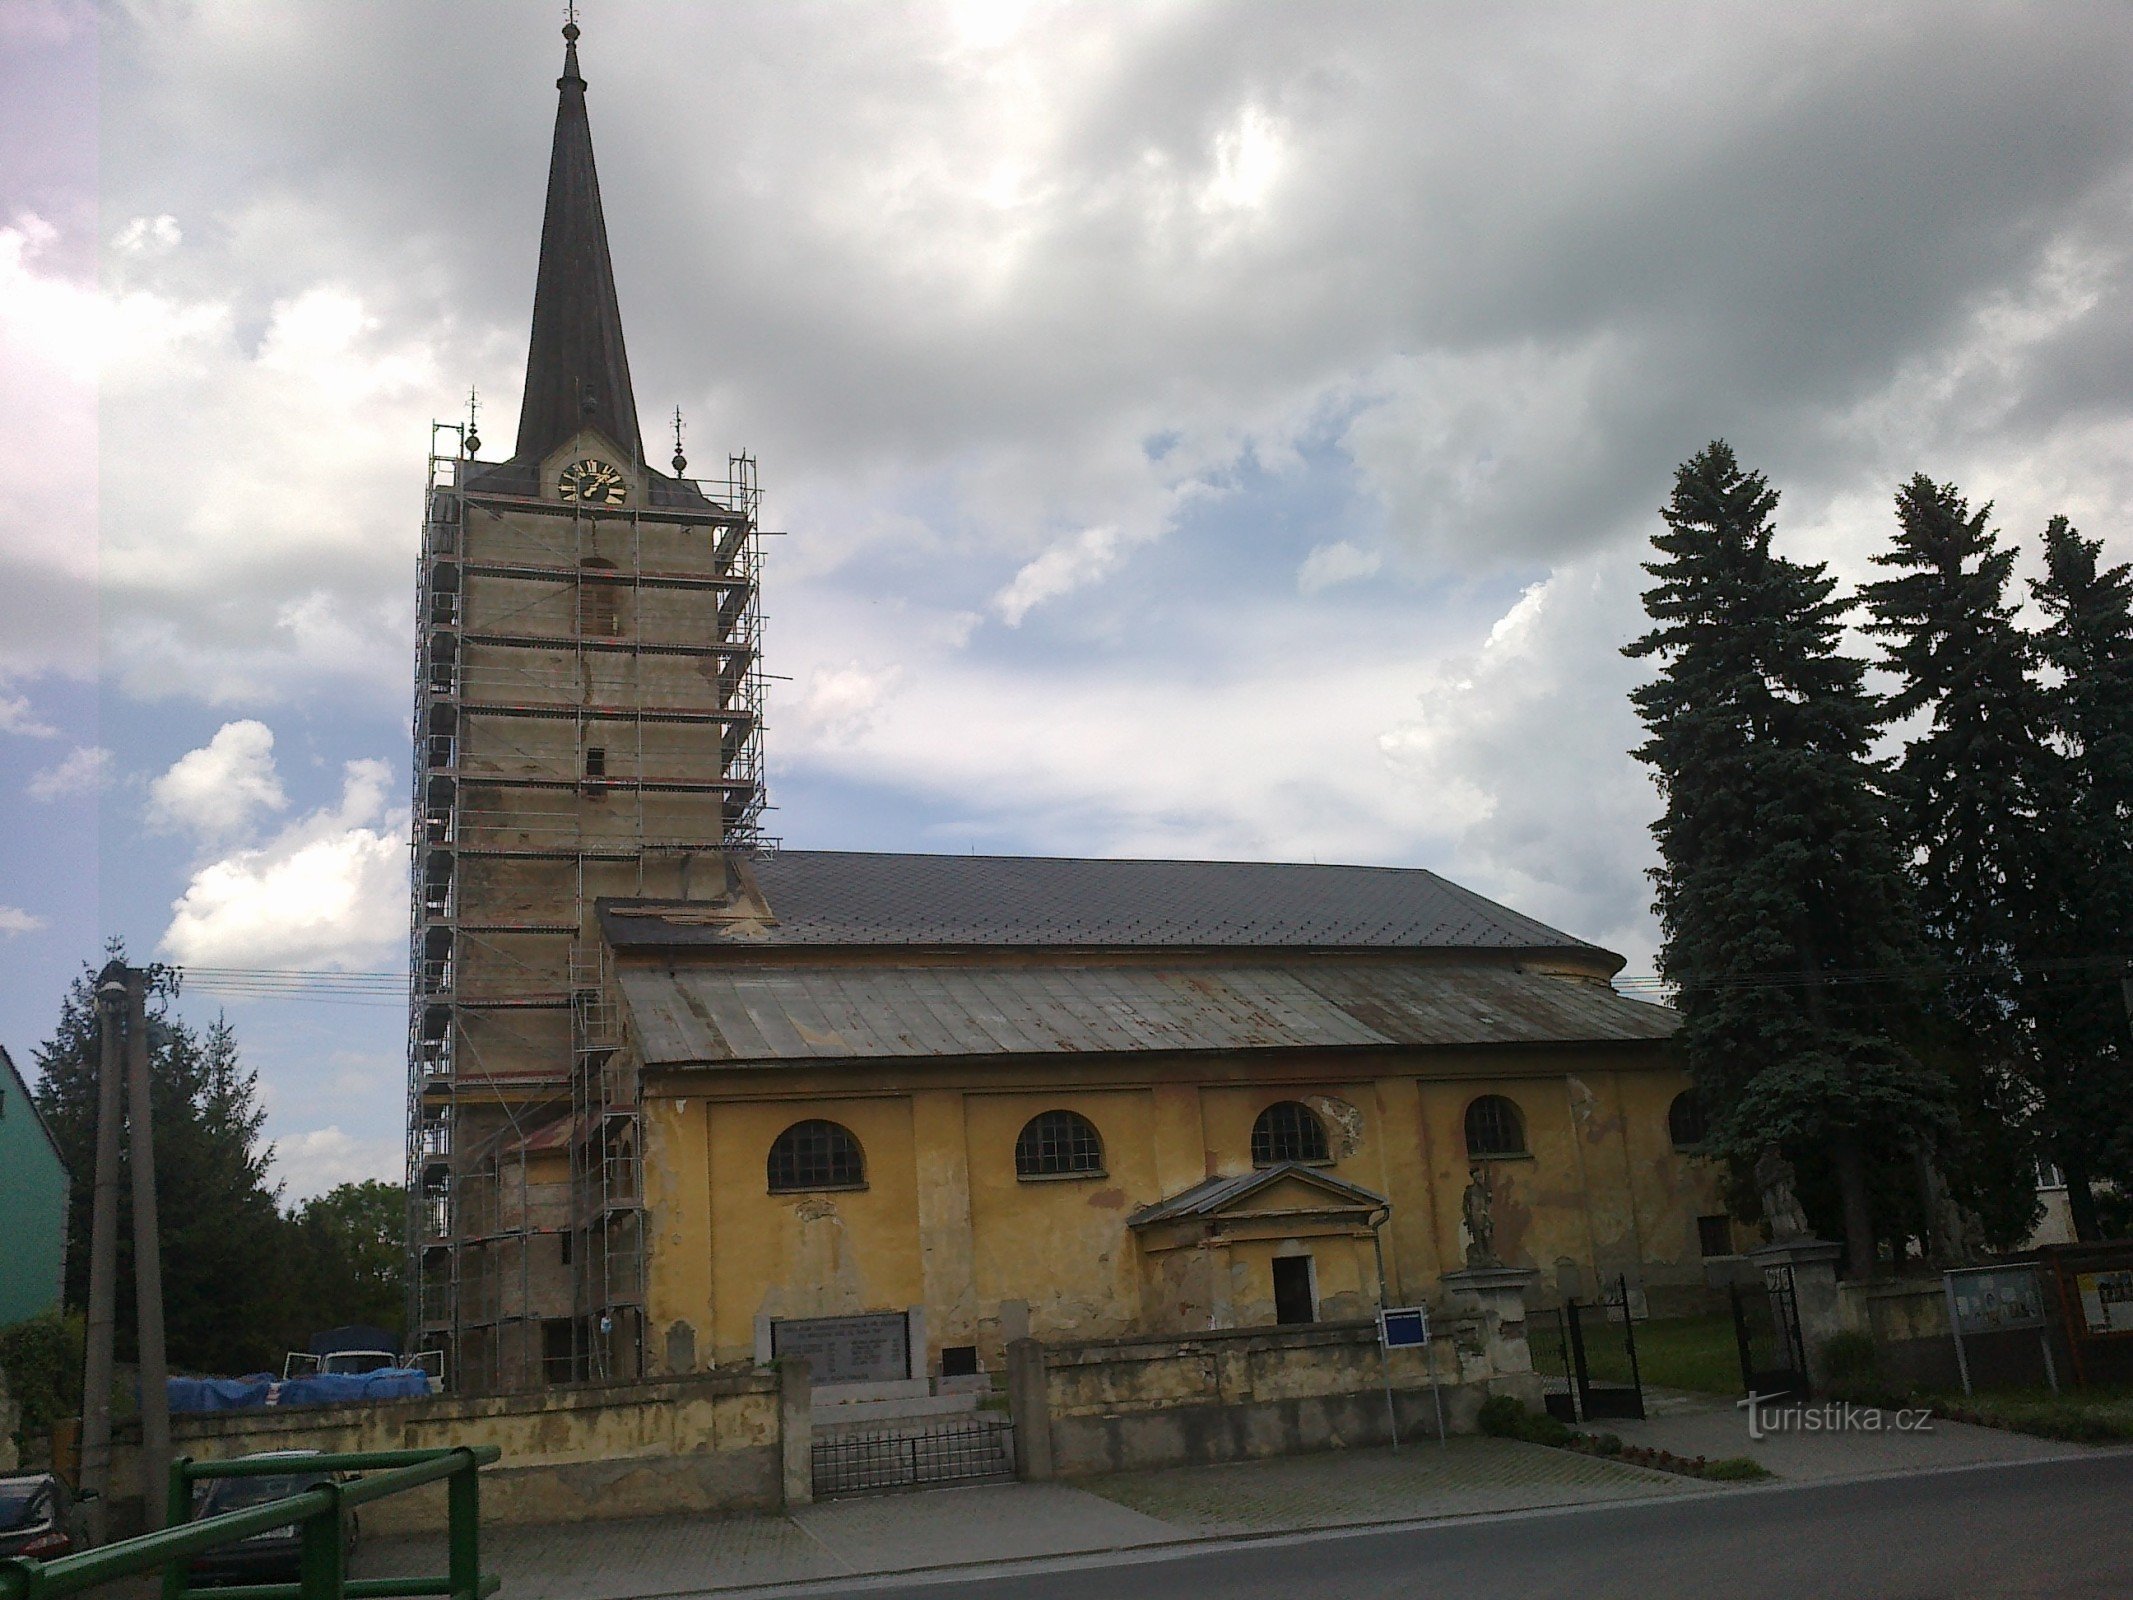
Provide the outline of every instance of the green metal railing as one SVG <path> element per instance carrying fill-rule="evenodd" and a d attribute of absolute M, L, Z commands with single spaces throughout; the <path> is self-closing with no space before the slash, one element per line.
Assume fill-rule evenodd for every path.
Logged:
<path fill-rule="evenodd" d="M 0 1559 L 0 1600 L 55 1600 L 105 1583 L 162 1570 L 162 1600 L 186 1600 L 188 1560 L 197 1554 L 271 1530 L 296 1525 L 301 1533 L 299 1582 L 219 1586 L 211 1592 L 225 1600 L 380 1600 L 409 1596 L 447 1596 L 454 1600 L 486 1600 L 500 1589 L 500 1580 L 479 1570 L 479 1468 L 499 1459 L 496 1446 L 482 1446 L 195 1462 L 184 1458 L 171 1463 L 167 1525 L 163 1530 L 48 1562 L 28 1558 Z M 444 1576 L 354 1580 L 346 1575 L 347 1516 L 355 1507 L 445 1479 L 448 1498 L 448 1561 Z M 366 1473 L 352 1481 L 321 1483 L 296 1495 L 190 1522 L 194 1483 L 210 1479 L 321 1473 Z"/>

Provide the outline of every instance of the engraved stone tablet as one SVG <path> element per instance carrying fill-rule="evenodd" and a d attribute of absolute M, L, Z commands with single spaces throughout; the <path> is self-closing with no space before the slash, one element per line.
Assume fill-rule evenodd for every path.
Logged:
<path fill-rule="evenodd" d="M 804 1356 L 810 1360 L 812 1385 L 906 1380 L 911 1377 L 907 1316 L 903 1311 L 837 1317 L 772 1320 L 771 1329 L 772 1350 L 775 1356 Z"/>

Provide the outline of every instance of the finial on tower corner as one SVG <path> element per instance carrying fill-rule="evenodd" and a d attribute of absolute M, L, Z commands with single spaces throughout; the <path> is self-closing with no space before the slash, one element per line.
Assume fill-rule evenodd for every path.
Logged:
<path fill-rule="evenodd" d="M 687 461 L 683 451 L 683 425 L 681 409 L 677 405 L 673 418 L 675 441 L 675 447 L 672 463 L 676 477 L 680 477 L 686 472 Z"/>

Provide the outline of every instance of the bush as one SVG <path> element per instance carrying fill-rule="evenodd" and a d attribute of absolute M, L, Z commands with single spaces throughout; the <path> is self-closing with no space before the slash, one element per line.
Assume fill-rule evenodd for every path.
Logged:
<path fill-rule="evenodd" d="M 1722 1481 L 1757 1481 L 1771 1476 L 1768 1470 L 1750 1457 L 1734 1457 L 1708 1461 L 1702 1467 L 1701 1474 L 1704 1478 Z"/>
<path fill-rule="evenodd" d="M 1478 1420 L 1481 1431 L 1488 1435 L 1559 1447 L 1569 1445 L 1577 1436 L 1576 1432 L 1552 1416 L 1531 1411 L 1512 1396 L 1497 1395 L 1483 1401 Z"/>
<path fill-rule="evenodd" d="M 1625 1447 L 1619 1435 L 1611 1432 L 1603 1432 L 1592 1437 L 1592 1448 L 1598 1455 L 1611 1457 L 1620 1455 Z"/>
<path fill-rule="evenodd" d="M 55 1421 L 77 1413 L 81 1395 L 85 1328 L 82 1316 L 53 1310 L 0 1329 L 0 1370 L 5 1372 L 9 1393 L 20 1409 L 19 1438 L 25 1441 L 46 1431 Z"/>

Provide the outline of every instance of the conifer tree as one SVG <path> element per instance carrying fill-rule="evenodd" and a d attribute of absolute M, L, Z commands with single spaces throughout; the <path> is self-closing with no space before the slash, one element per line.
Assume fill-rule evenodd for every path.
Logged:
<path fill-rule="evenodd" d="M 1838 650 L 1848 606 L 1823 568 L 1792 562 L 1772 553 L 1776 494 L 1720 440 L 1679 468 L 1644 603 L 1655 627 L 1626 651 L 1661 663 L 1656 677 L 1632 696 L 1651 737 L 1636 753 L 1654 769 L 1666 806 L 1654 830 L 1663 863 L 1655 872 L 1664 975 L 1679 987 L 1682 1048 L 1713 1127 L 1712 1147 L 1743 1176 L 1765 1148 L 1826 1159 L 1835 1179 L 1851 1273 L 1869 1275 L 1875 1258 L 1874 1171 L 1907 1163 L 1918 1136 L 1935 1136 L 1951 1122 L 1944 1081 L 1908 1050 L 1900 990 L 1856 979 L 1903 969 L 1915 956 L 1913 925 L 1878 772 L 1868 756 L 1880 709 L 1864 685 L 1864 664 Z"/>
<path fill-rule="evenodd" d="M 2133 1032 L 2127 1023 L 2133 985 L 2121 989 L 2121 975 L 2133 976 L 2133 568 L 2100 568 L 2101 541 L 2083 539 L 2063 516 L 2049 524 L 2044 538 L 2046 575 L 2031 586 L 2049 621 L 2038 647 L 2060 679 L 2044 693 L 2062 767 L 2057 801 L 2042 818 L 2047 880 L 2033 941 L 2042 957 L 2032 990 L 2040 1023 L 2033 1080 L 2041 1142 L 2066 1177 L 2076 1231 L 2085 1240 L 2102 1236 L 2092 1183 L 2107 1178 L 2121 1192 L 2133 1191 Z"/>

